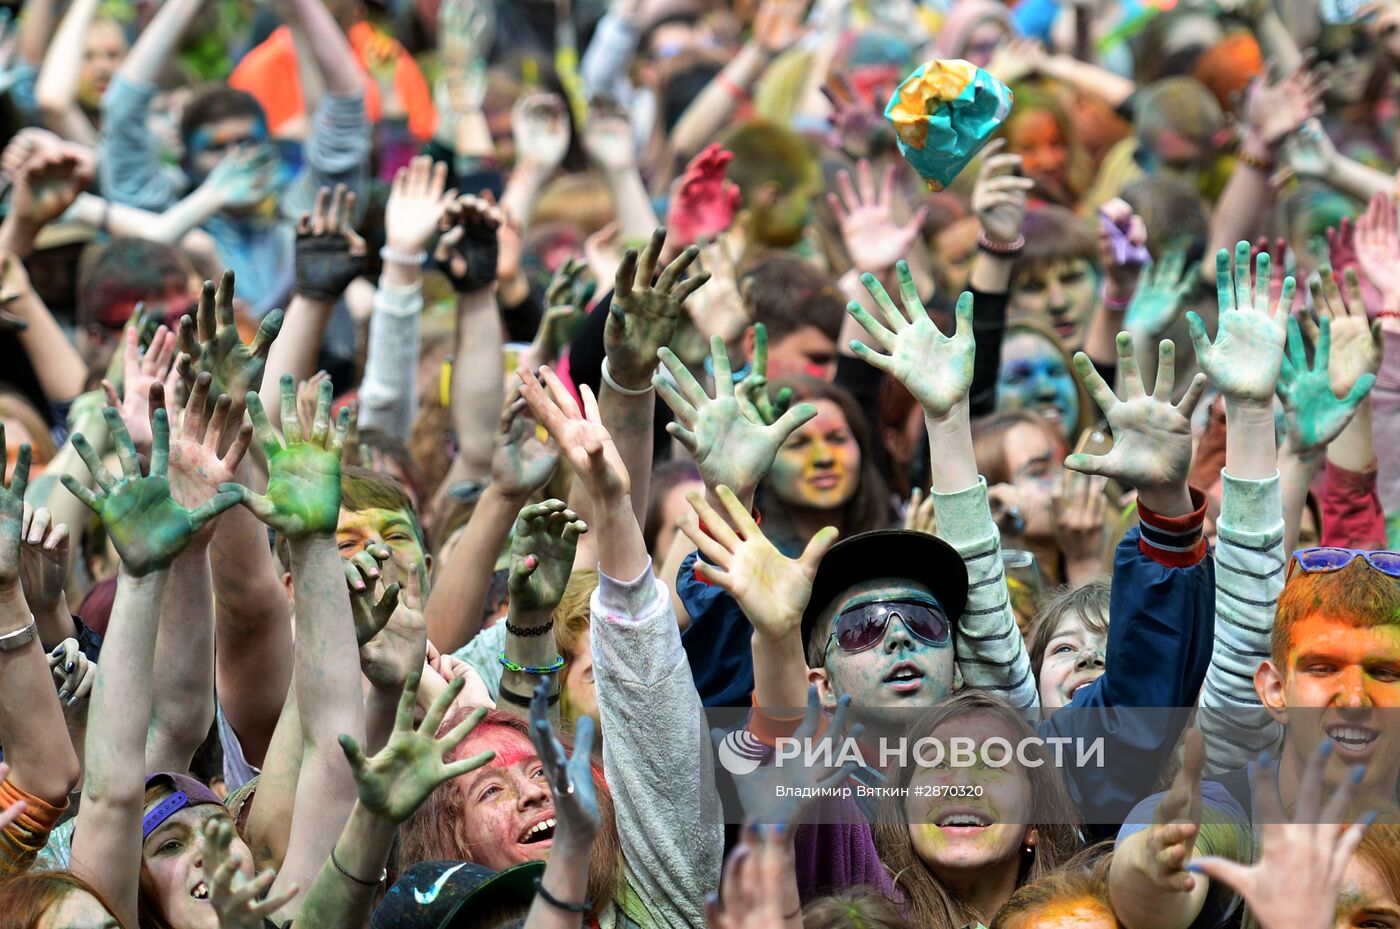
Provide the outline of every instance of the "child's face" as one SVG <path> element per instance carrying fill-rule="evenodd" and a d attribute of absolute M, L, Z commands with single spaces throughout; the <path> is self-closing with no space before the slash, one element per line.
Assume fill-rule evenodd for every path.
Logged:
<path fill-rule="evenodd" d="M 1099 678 L 1105 671 L 1107 635 L 1090 630 L 1080 614 L 1075 612 L 1064 615 L 1047 646 L 1038 680 L 1041 703 L 1044 708 L 1053 711 L 1068 704 L 1076 692 Z"/>

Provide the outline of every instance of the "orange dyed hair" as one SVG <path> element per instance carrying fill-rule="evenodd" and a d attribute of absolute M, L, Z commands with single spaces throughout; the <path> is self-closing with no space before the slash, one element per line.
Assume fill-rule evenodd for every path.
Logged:
<path fill-rule="evenodd" d="M 1293 645 L 1292 636 L 1294 627 L 1309 616 L 1318 615 L 1359 628 L 1372 628 L 1389 625 L 1400 625 L 1400 583 L 1372 568 L 1359 557 L 1339 571 L 1307 573 L 1290 564 L 1289 576 L 1279 600 L 1271 640 L 1271 653 L 1274 663 L 1282 670 Z"/>

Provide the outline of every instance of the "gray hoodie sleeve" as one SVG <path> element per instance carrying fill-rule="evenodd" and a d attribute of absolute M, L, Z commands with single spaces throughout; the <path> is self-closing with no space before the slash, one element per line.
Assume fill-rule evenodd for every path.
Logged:
<path fill-rule="evenodd" d="M 169 175 L 162 167 L 154 136 L 147 130 L 147 120 L 157 87 L 130 83 L 118 73 L 104 93 L 101 104 L 104 136 L 99 165 L 104 196 L 116 203 L 159 213 L 176 203 L 179 193 Z"/>
<path fill-rule="evenodd" d="M 599 585 L 592 598 L 591 636 L 606 776 L 615 806 L 617 827 L 626 863 L 627 890 L 618 904 L 627 917 L 644 926 L 706 928 L 705 897 L 719 885 L 723 851 L 723 830 L 706 723 L 667 592 L 648 566 L 639 578 L 623 582 L 599 573 Z"/>
<path fill-rule="evenodd" d="M 381 279 L 374 295 L 365 369 L 359 395 L 360 401 L 359 424 L 361 428 L 376 428 L 407 441 L 417 407 L 417 378 L 420 349 L 420 319 L 423 306 L 421 284 L 405 289 L 389 286 Z"/>

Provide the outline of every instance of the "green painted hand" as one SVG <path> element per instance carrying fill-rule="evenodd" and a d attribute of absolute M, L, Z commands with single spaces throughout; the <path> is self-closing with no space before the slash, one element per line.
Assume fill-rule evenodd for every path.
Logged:
<path fill-rule="evenodd" d="M 904 312 L 897 308 L 879 282 L 871 275 L 862 275 L 862 282 L 875 300 L 882 318 L 878 320 L 856 302 L 849 303 L 847 309 L 885 353 L 876 351 L 859 341 L 852 341 L 851 348 L 862 359 L 899 381 L 913 394 L 929 417 L 942 417 L 965 399 L 971 386 L 975 348 L 972 332 L 972 295 L 966 291 L 960 295 L 956 307 L 956 328 L 953 337 L 945 336 L 928 315 L 918 295 L 907 264 L 900 260 L 896 269 Z"/>
<path fill-rule="evenodd" d="M 1118 366 L 1125 395 L 1120 399 L 1099 374 L 1086 354 L 1078 352 L 1074 359 L 1075 369 L 1091 396 L 1103 410 L 1113 434 L 1114 445 L 1106 455 L 1073 454 L 1065 459 L 1065 467 L 1082 473 L 1113 478 L 1141 492 L 1184 485 L 1190 469 L 1192 452 L 1191 415 L 1206 385 L 1205 374 L 1197 374 L 1178 405 L 1171 402 L 1175 382 L 1174 345 L 1169 339 L 1160 342 L 1157 381 L 1151 394 L 1146 393 L 1134 355 L 1132 335 L 1124 331 L 1117 336 Z"/>
<path fill-rule="evenodd" d="M 1233 275 L 1228 251 L 1222 248 L 1217 255 L 1217 287 L 1220 310 L 1218 331 L 1214 343 L 1208 338 L 1203 321 L 1194 311 L 1187 314 L 1188 324 L 1200 367 L 1227 399 L 1260 402 L 1271 401 L 1278 381 L 1288 321 L 1293 303 L 1295 284 L 1291 276 L 1285 279 L 1278 303 L 1271 308 L 1269 290 L 1271 258 L 1266 251 L 1258 254 L 1251 298 L 1251 279 L 1248 266 L 1250 247 L 1247 241 L 1237 243 Z"/>
<path fill-rule="evenodd" d="M 1375 374 L 1367 372 L 1359 376 L 1345 398 L 1338 398 L 1333 390 L 1329 375 L 1329 361 L 1331 356 L 1332 320 L 1325 317 L 1320 320 L 1317 347 L 1313 365 L 1309 367 L 1300 327 L 1296 319 L 1289 318 L 1288 348 L 1289 352 L 1282 365 L 1278 387 L 1278 394 L 1283 403 L 1289 442 L 1295 451 L 1301 453 L 1323 448 L 1337 437 L 1352 419 L 1357 407 L 1370 391 L 1376 380 Z"/>
<path fill-rule="evenodd" d="M 821 560 L 839 535 L 834 526 L 819 530 L 798 559 L 788 559 L 768 540 L 733 491 L 722 485 L 715 489 L 726 513 L 722 516 L 697 492 L 686 496 L 694 513 L 683 516 L 679 527 L 695 544 L 706 563 L 698 565 L 706 580 L 732 594 L 759 635 L 776 642 L 798 631 L 812 592 L 812 582 Z"/>
<path fill-rule="evenodd" d="M 512 613 L 552 611 L 561 599 L 570 576 L 579 537 L 587 531 L 587 526 L 562 500 L 552 499 L 523 508 L 516 521 L 511 550 L 508 586 L 510 591 Z"/>
<path fill-rule="evenodd" d="M 388 584 L 381 599 L 374 608 L 378 612 L 389 606 L 389 615 L 375 635 L 360 645 L 359 653 L 362 671 L 371 684 L 383 691 L 393 691 L 403 687 L 409 675 L 416 669 L 421 670 L 425 659 L 427 644 L 427 623 L 422 611 L 423 594 L 427 587 L 424 567 L 418 563 L 411 572 L 401 596 L 398 582 Z M 376 584 L 369 583 L 366 590 L 372 594 Z M 357 619 L 357 638 L 359 633 L 359 623 Z"/>
<path fill-rule="evenodd" d="M 666 237 L 665 227 L 654 230 L 650 243 L 640 257 L 635 249 L 627 250 L 617 268 L 614 292 L 605 326 L 604 339 L 609 374 L 625 389 L 645 389 L 655 370 L 658 350 L 671 342 L 681 319 L 684 301 L 710 278 L 703 272 L 682 280 L 685 272 L 696 259 L 698 248 L 692 244 L 662 270 L 654 286 L 650 283 Z"/>
<path fill-rule="evenodd" d="M 522 499 L 528 497 L 548 483 L 558 465 L 559 450 L 538 438 L 535 422 L 517 385 L 511 390 L 497 427 L 491 465 L 491 483 L 505 496 Z"/>
<path fill-rule="evenodd" d="M 281 380 L 281 416 L 285 446 L 271 427 L 258 395 L 250 390 L 246 396 L 255 435 L 265 454 L 269 467 L 267 495 L 259 495 L 238 484 L 222 484 L 219 490 L 239 493 L 244 504 L 262 521 L 291 539 L 333 534 L 337 527 L 340 505 L 341 454 L 349 424 L 349 409 L 342 408 L 334 432 L 330 428 L 332 385 L 328 379 L 321 381 L 315 417 L 309 437 L 303 437 L 298 415 L 292 376 L 286 373 Z"/>
<path fill-rule="evenodd" d="M 184 355 L 177 364 L 180 376 L 191 389 L 199 371 L 209 371 L 216 391 L 234 398 L 235 412 L 242 414 L 237 399 L 260 388 L 268 351 L 283 323 L 283 312 L 277 308 L 264 317 L 252 341 L 245 346 L 237 330 L 233 307 L 234 272 L 226 269 L 216 291 L 213 282 L 204 283 L 197 311 L 197 321 L 185 316 L 180 320 L 179 347 Z"/>
<path fill-rule="evenodd" d="M 1380 327 L 1381 319 L 1369 322 L 1355 269 L 1348 268 L 1343 276 L 1346 289 L 1345 300 L 1330 267 L 1319 271 L 1319 281 L 1314 281 L 1309 285 L 1319 319 L 1331 319 L 1329 374 L 1332 391 L 1338 396 L 1346 397 L 1365 375 L 1376 373 L 1382 358 L 1384 345 Z M 1314 343 L 1321 342 L 1320 328 L 1307 320 Z"/>
<path fill-rule="evenodd" d="M 721 484 L 737 488 L 747 497 L 767 475 L 781 446 L 792 433 L 818 414 L 814 405 L 805 402 L 789 410 L 772 425 L 766 425 L 758 407 L 737 395 L 727 354 L 722 339 L 713 337 L 711 347 L 714 370 L 715 396 L 711 398 L 669 348 L 660 349 L 660 358 L 675 383 L 659 374 L 652 380 L 662 398 L 675 414 L 677 420 L 667 425 L 667 431 L 691 452 L 708 487 L 715 487 Z"/>
<path fill-rule="evenodd" d="M 419 728 L 413 725 L 415 702 L 421 674 L 421 666 L 410 674 L 400 700 L 394 729 L 386 746 L 375 756 L 366 758 L 355 739 L 349 735 L 340 736 L 340 744 L 355 777 L 360 803 L 369 811 L 395 824 L 405 822 L 440 784 L 483 766 L 496 756 L 492 751 L 449 763 L 443 762 L 461 743 L 486 714 L 486 707 L 478 708 L 440 739 L 434 737 L 447 711 L 465 683 L 465 678 L 457 678 L 432 702 Z"/>
<path fill-rule="evenodd" d="M 1124 327 L 1154 340 L 1176 320 L 1183 300 L 1192 288 L 1197 277 L 1199 265 L 1195 263 L 1185 270 L 1185 250 L 1175 249 L 1166 254 L 1159 264 L 1150 264 L 1143 269 L 1139 284 L 1126 313 Z"/>
<path fill-rule="evenodd" d="M 109 406 L 104 412 L 108 429 L 122 466 L 123 475 L 120 481 L 112 476 L 85 437 L 76 433 L 72 438 L 73 445 L 91 472 L 99 488 L 94 493 L 68 474 L 61 476 L 64 486 L 99 516 L 128 573 L 139 577 L 167 567 L 214 517 L 239 501 L 241 486 L 225 484 L 219 493 L 193 509 L 187 509 L 173 500 L 168 479 L 169 425 L 165 409 L 156 410 L 153 428 L 154 436 L 148 476 L 142 473 L 137 453 L 118 412 Z"/>
<path fill-rule="evenodd" d="M 20 580 L 21 542 L 24 519 L 24 496 L 27 488 L 31 459 L 31 447 L 26 443 L 21 445 L 9 487 L 0 486 L 0 588 L 12 589 Z M 0 455 L 6 454 L 4 426 L 0 422 Z M 5 464 L 0 464 L 0 478 L 4 477 Z"/>
<path fill-rule="evenodd" d="M 603 425 L 595 396 L 586 384 L 579 386 L 583 402 L 582 409 L 551 369 L 545 366 L 539 370 L 544 385 L 531 371 L 522 367 L 516 370 L 521 382 L 521 392 L 535 416 L 557 445 L 595 501 L 612 500 L 626 495 L 630 489 L 630 476 L 607 428 Z"/>
<path fill-rule="evenodd" d="M 770 397 L 767 390 L 768 337 L 764 323 L 754 323 L 754 357 L 750 372 L 736 386 L 736 395 L 741 403 L 752 404 L 762 422 L 772 426 L 791 406 L 793 395 L 792 388 L 784 387 L 774 396 Z"/>
<path fill-rule="evenodd" d="M 568 756 L 549 722 L 548 705 L 548 684 L 542 681 L 534 690 L 529 713 L 531 739 L 537 750 L 550 788 L 557 820 L 556 843 L 569 843 L 589 849 L 601 826 L 601 816 L 597 802 L 592 753 L 595 731 L 595 719 L 584 714 L 575 721 L 573 757 Z"/>

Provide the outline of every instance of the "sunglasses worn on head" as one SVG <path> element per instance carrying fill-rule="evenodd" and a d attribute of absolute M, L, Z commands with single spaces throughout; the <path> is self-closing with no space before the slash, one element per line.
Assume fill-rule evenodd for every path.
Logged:
<path fill-rule="evenodd" d="M 1358 557 L 1363 559 L 1374 569 L 1390 577 L 1400 579 L 1400 552 L 1353 549 L 1334 547 L 1317 547 L 1295 551 L 1289 573 L 1295 568 L 1306 573 L 1329 573 L 1342 570 Z"/>
<path fill-rule="evenodd" d="M 857 606 L 840 614 L 826 646 L 828 650 L 833 640 L 847 653 L 857 653 L 873 647 L 883 639 L 892 618 L 898 617 L 913 636 L 923 642 L 933 646 L 945 646 L 950 642 L 951 624 L 941 608 L 932 603 L 917 601 L 878 601 Z"/>

